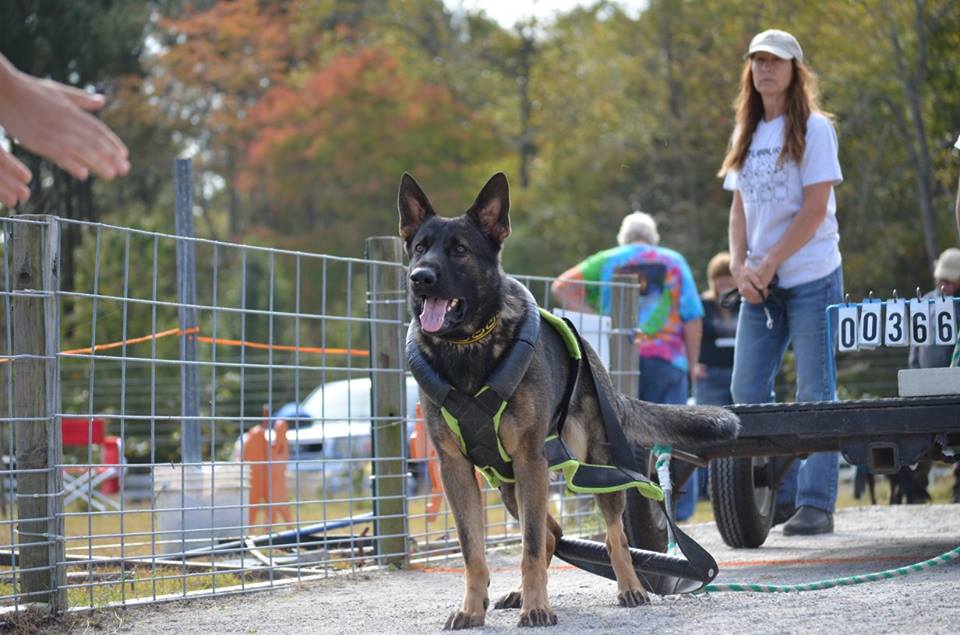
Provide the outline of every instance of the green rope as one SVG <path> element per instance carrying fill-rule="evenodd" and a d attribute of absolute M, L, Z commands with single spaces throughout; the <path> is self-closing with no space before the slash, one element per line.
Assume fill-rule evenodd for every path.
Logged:
<path fill-rule="evenodd" d="M 820 590 L 841 586 L 848 586 L 890 579 L 924 571 L 960 558 L 960 546 L 945 553 L 921 562 L 894 569 L 890 569 L 878 572 L 793 585 L 774 585 L 751 583 L 708 584 L 698 593 L 711 592 L 742 592 L 781 593 Z"/>

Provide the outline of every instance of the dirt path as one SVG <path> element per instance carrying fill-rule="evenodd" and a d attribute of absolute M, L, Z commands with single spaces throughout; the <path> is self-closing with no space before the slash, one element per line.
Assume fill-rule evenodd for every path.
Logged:
<path fill-rule="evenodd" d="M 704 596 L 654 597 L 652 605 L 631 609 L 617 607 L 615 583 L 558 562 L 551 567 L 550 594 L 560 624 L 550 633 L 636 633 L 639 629 L 660 633 L 775 633 L 957 632 L 960 628 L 960 560 L 922 573 L 883 582 L 812 592 L 785 594 L 714 593 Z M 358 575 L 258 593 L 134 608 L 114 615 L 102 615 L 94 621 L 100 629 L 139 633 L 411 633 L 439 631 L 448 613 L 460 602 L 462 590 L 461 573 L 455 563 L 452 567 Z M 940 554 L 960 545 L 960 505 L 861 508 L 841 511 L 836 517 L 836 533 L 830 536 L 785 538 L 776 527 L 761 550 L 732 550 L 724 546 L 712 522 L 692 527 L 690 533 L 710 550 L 722 566 L 717 582 L 799 583 L 893 568 Z M 492 555 L 491 597 L 495 599 L 519 583 L 516 553 Z M 495 633 L 514 631 L 519 611 L 488 611 L 486 626 L 474 632 Z"/>

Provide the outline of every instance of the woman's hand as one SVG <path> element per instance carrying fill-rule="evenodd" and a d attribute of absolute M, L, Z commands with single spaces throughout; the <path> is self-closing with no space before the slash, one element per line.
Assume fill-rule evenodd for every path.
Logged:
<path fill-rule="evenodd" d="M 757 271 L 747 265 L 739 267 L 734 275 L 738 289 L 742 298 L 751 304 L 759 304 L 763 302 L 766 292 L 766 286 L 761 286 L 760 278 Z"/>
<path fill-rule="evenodd" d="M 779 265 L 767 255 L 754 270 L 756 276 L 756 280 L 759 289 L 762 289 L 765 297 L 769 293 L 769 289 L 772 280 L 775 275 Z"/>

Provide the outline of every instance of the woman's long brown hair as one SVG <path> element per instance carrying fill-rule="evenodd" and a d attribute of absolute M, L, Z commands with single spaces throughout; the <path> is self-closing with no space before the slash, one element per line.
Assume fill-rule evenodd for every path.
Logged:
<path fill-rule="evenodd" d="M 829 117 L 833 116 L 820 110 L 818 103 L 818 97 L 815 74 L 801 62 L 793 58 L 792 63 L 793 69 L 791 82 L 787 89 L 784 142 L 777 163 L 789 158 L 799 164 L 802 160 L 805 149 L 805 137 L 809 115 L 814 111 Z M 742 74 L 741 90 L 734 103 L 736 128 L 730 146 L 718 175 L 722 177 L 729 171 L 742 169 L 755 131 L 763 115 L 763 104 L 761 96 L 754 85 L 750 60 L 748 58 Z"/>

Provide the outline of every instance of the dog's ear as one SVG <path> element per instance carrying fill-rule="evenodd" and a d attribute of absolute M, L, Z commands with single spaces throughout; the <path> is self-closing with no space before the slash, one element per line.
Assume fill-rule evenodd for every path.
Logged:
<path fill-rule="evenodd" d="M 399 226 L 400 234 L 405 243 L 409 244 L 410 240 L 414 237 L 422 224 L 429 218 L 436 215 L 434 210 L 428 198 L 412 176 L 404 172 L 401 181 L 398 196 Z"/>
<path fill-rule="evenodd" d="M 471 207 L 467 210 L 466 214 L 484 233 L 492 238 L 498 243 L 502 244 L 510 234 L 509 205 L 509 190 L 507 178 L 503 173 L 494 174 L 482 189 Z"/>

